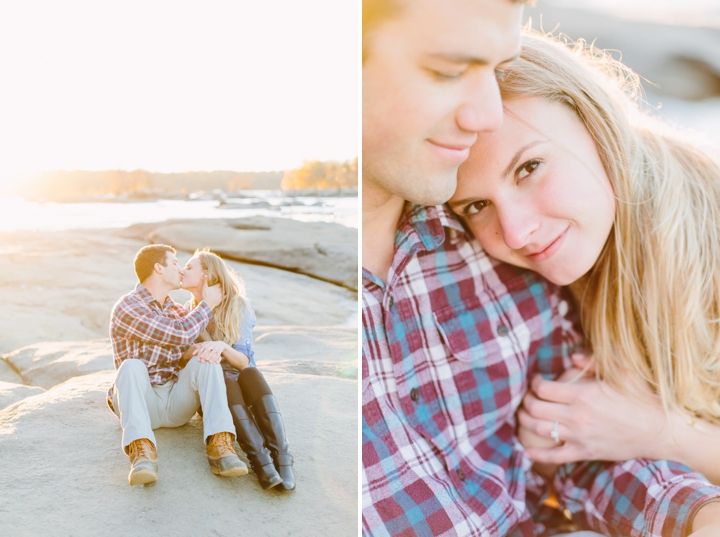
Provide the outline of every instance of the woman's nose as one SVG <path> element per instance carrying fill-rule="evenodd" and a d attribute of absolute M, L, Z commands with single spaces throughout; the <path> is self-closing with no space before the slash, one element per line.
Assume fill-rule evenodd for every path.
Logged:
<path fill-rule="evenodd" d="M 498 211 L 500 215 L 500 221 L 502 228 L 503 238 L 506 245 L 513 250 L 518 250 L 526 246 L 531 242 L 534 232 L 539 229 L 539 218 L 526 206 L 515 205 L 505 208 L 502 212 Z"/>

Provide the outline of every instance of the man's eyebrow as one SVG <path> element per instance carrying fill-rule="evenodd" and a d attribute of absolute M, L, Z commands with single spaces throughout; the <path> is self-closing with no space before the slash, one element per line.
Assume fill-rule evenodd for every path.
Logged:
<path fill-rule="evenodd" d="M 550 140 L 536 140 L 529 143 L 519 148 L 510 161 L 508 165 L 503 172 L 502 175 L 503 178 L 508 176 L 512 171 L 512 170 L 517 163 L 524 152 L 538 145 L 548 142 Z"/>

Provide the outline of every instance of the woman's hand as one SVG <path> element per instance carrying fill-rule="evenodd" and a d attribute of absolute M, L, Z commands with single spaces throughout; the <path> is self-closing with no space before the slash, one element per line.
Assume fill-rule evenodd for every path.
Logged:
<path fill-rule="evenodd" d="M 228 347 L 223 341 L 207 341 L 193 345 L 196 347 L 194 354 L 198 357 L 198 362 L 220 363 L 223 351 Z"/>
<path fill-rule="evenodd" d="M 529 458 L 540 463 L 560 464 L 584 460 L 625 460 L 644 457 L 655 458 L 650 451 L 653 444 L 661 442 L 666 417 L 659 401 L 648 389 L 641 389 L 627 382 L 627 394 L 622 394 L 612 389 L 605 383 L 587 375 L 590 370 L 582 367 L 588 363 L 574 358 L 576 367 L 568 370 L 556 381 L 546 380 L 539 376 L 535 377 L 518 413 L 520 437 L 527 436 L 526 430 L 541 438 L 550 439 L 554 424 L 558 422 L 558 434 L 561 444 L 545 442 L 543 447 L 534 442 L 526 446 L 526 452 Z"/>

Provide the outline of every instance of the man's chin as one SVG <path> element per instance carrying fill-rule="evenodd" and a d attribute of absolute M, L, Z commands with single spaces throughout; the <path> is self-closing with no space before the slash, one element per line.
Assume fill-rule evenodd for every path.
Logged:
<path fill-rule="evenodd" d="M 455 191 L 457 186 L 457 179 L 454 173 L 450 178 L 445 175 L 425 178 L 425 188 L 413 189 L 413 192 L 407 192 L 403 199 L 421 205 L 428 206 L 432 206 L 444 204 L 451 198 Z"/>

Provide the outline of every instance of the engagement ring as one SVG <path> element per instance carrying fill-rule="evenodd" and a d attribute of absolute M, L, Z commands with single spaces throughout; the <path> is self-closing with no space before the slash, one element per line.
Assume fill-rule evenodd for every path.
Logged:
<path fill-rule="evenodd" d="M 554 441 L 557 444 L 561 443 L 560 442 L 559 434 L 558 432 L 559 422 L 555 421 L 553 425 L 552 432 L 551 430 L 550 436 Z"/>

